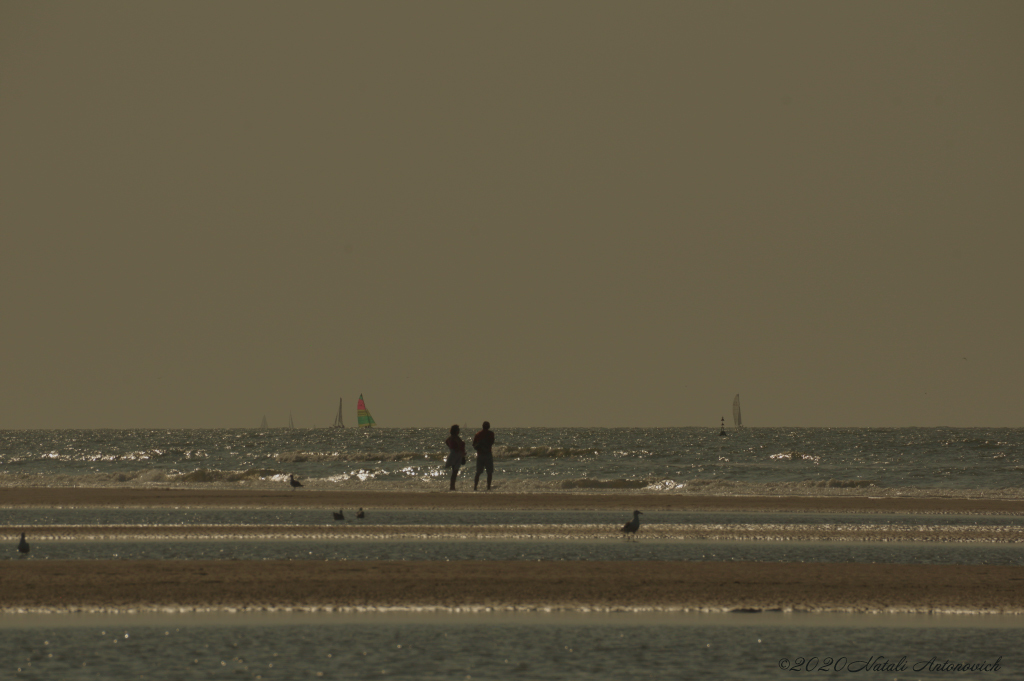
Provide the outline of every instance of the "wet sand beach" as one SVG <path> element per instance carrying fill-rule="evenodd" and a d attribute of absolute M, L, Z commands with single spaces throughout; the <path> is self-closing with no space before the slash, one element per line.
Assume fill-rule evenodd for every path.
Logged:
<path fill-rule="evenodd" d="M 0 609 L 9 612 L 21 610 L 93 611 L 112 610 L 280 609 L 285 608 L 343 610 L 394 608 L 487 609 L 545 609 L 766 610 L 876 612 L 967 612 L 1024 613 L 1024 567 L 774 563 L 563 562 L 482 561 L 444 562 L 361 561 L 357 562 L 247 561 L 103 561 L 6 562 L 2 569 L 5 588 L 0 591 Z"/>
<path fill-rule="evenodd" d="M 31 560 L 0 561 L 0 611 L 49 611 L 273 609 L 547 609 L 768 610 L 872 612 L 969 612 L 1024 613 L 1024 566 L 753 562 L 611 561 L 494 561 L 80 560 Z M 687 525 L 645 526 L 648 536 L 681 539 L 936 541 L 1020 542 L 1024 536 L 1017 528 L 877 526 L 841 527 L 843 513 L 1014 514 L 1024 513 L 1024 501 L 952 498 L 782 497 L 714 496 L 612 493 L 578 494 L 425 493 L 95 488 L 20 488 L 0 490 L 0 506 L 11 508 L 105 507 L 124 508 L 320 508 L 469 509 L 738 511 L 835 513 L 836 523 L 748 528 Z M 229 539 L 253 537 L 310 538 L 423 537 L 485 539 L 493 535 L 575 539 L 618 534 L 616 527 L 551 525 L 446 527 L 442 526 L 140 526 L 34 526 L 36 538 L 87 540 L 131 537 Z M 0 535 L 10 535 L 17 528 L 0 526 Z"/>
<path fill-rule="evenodd" d="M 695 495 L 671 493 L 630 493 L 612 492 L 509 494 L 498 492 L 425 492 L 245 490 L 161 488 L 72 488 L 21 487 L 0 489 L 0 507 L 177 507 L 354 508 L 456 509 L 615 510 L 712 511 L 965 514 L 1024 514 L 1024 500 L 950 497 L 789 496 Z"/>
<path fill-rule="evenodd" d="M 174 541 L 193 540 L 423 540 L 553 540 L 557 541 L 622 539 L 621 524 L 553 525 L 536 524 L 520 525 L 422 525 L 390 526 L 342 524 L 338 525 L 64 525 L 0 526 L 0 541 L 15 542 L 23 531 L 28 530 L 35 541 L 117 541 L 140 540 Z M 880 542 L 981 543 L 1024 544 L 1024 527 L 920 526 L 905 525 L 783 524 L 762 523 L 754 525 L 719 524 L 644 524 L 637 536 L 645 540 L 708 540 L 715 541 Z"/>

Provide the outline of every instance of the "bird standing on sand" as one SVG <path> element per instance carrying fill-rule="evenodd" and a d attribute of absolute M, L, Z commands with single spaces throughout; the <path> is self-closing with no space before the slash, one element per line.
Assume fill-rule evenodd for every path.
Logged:
<path fill-rule="evenodd" d="M 295 480 L 293 475 L 290 475 L 290 481 L 289 479 L 290 484 L 293 489 L 293 490 L 303 486 L 301 483 L 296 480 Z"/>
<path fill-rule="evenodd" d="M 621 531 L 626 534 L 628 540 L 631 533 L 635 537 L 640 525 L 639 515 L 643 514 L 638 510 L 634 510 L 633 519 L 624 525 Z"/>
<path fill-rule="evenodd" d="M 356 518 L 360 519 L 364 519 L 365 515 L 363 509 L 360 507 L 356 515 Z"/>
<path fill-rule="evenodd" d="M 335 520 L 344 520 L 343 509 L 339 509 L 339 511 L 337 512 L 333 512 L 333 516 Z"/>
<path fill-rule="evenodd" d="M 26 534 L 21 532 L 21 538 L 17 548 L 20 553 L 26 554 L 30 552 L 30 547 L 26 539 Z"/>

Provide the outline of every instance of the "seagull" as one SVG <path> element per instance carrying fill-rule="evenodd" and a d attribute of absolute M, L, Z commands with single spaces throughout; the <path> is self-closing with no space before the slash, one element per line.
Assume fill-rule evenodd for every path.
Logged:
<path fill-rule="evenodd" d="M 26 535 L 24 532 L 21 534 L 21 538 L 17 548 L 20 553 L 26 554 L 30 552 L 30 547 L 26 539 Z"/>
<path fill-rule="evenodd" d="M 365 517 L 364 511 L 360 507 L 356 515 L 356 518 L 360 519 L 364 519 Z"/>
<path fill-rule="evenodd" d="M 621 531 L 625 533 L 628 540 L 630 533 L 635 537 L 640 525 L 639 515 L 643 513 L 635 509 L 633 517 L 633 520 L 624 525 Z"/>
<path fill-rule="evenodd" d="M 293 475 L 290 475 L 290 485 L 292 486 L 293 490 L 295 489 L 303 486 L 301 483 L 296 480 L 295 480 Z"/>
<path fill-rule="evenodd" d="M 339 511 L 337 512 L 333 512 L 334 519 L 337 520 L 344 520 L 343 509 L 339 509 Z"/>

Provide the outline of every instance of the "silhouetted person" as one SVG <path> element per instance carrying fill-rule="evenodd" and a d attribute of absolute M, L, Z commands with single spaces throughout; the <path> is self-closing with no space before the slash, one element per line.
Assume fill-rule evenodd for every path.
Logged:
<path fill-rule="evenodd" d="M 294 490 L 303 486 L 300 482 L 295 479 L 293 475 L 290 475 L 290 479 L 289 482 L 294 492 Z"/>
<path fill-rule="evenodd" d="M 452 425 L 450 431 L 450 436 L 446 439 L 445 443 L 449 448 L 450 452 L 446 462 L 445 466 L 452 469 L 450 484 L 450 491 L 455 491 L 455 486 L 459 468 L 466 463 L 466 454 L 465 443 L 459 436 L 460 429 L 458 425 Z"/>
<path fill-rule="evenodd" d="M 23 532 L 21 535 L 20 541 L 18 545 L 18 551 L 24 554 L 29 553 L 30 547 L 26 539 L 26 534 Z"/>
<path fill-rule="evenodd" d="M 640 525 L 640 521 L 639 517 L 642 513 L 636 509 L 634 512 L 633 520 L 624 525 L 621 531 L 626 534 L 627 540 L 631 534 L 635 537 Z"/>
<path fill-rule="evenodd" d="M 486 470 L 487 474 L 487 490 L 491 490 L 492 479 L 494 468 L 492 449 L 495 441 L 495 435 L 490 429 L 490 423 L 486 421 L 482 425 L 482 430 L 475 435 L 472 441 L 472 446 L 477 451 L 476 473 L 474 481 L 474 490 L 477 490 L 482 471 Z"/>
<path fill-rule="evenodd" d="M 339 509 L 339 511 L 337 512 L 333 512 L 333 516 L 335 520 L 344 520 L 343 509 Z"/>
<path fill-rule="evenodd" d="M 363 519 L 365 518 L 365 514 L 362 508 L 359 508 L 358 513 L 357 511 L 356 518 L 359 519 Z"/>

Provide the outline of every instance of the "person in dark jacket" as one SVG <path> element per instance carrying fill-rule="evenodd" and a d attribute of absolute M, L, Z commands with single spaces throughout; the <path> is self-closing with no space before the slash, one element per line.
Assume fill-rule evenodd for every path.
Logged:
<path fill-rule="evenodd" d="M 487 473 L 487 491 L 491 489 L 494 467 L 492 450 L 495 440 L 495 435 L 490 429 L 489 421 L 483 422 L 482 430 L 475 435 L 472 441 L 472 445 L 477 453 L 476 473 L 474 483 L 474 490 L 477 490 L 478 484 L 482 473 L 485 469 Z"/>
<path fill-rule="evenodd" d="M 446 439 L 445 443 L 449 448 L 450 452 L 446 462 L 445 466 L 452 469 L 450 484 L 450 491 L 455 491 L 455 486 L 459 468 L 466 463 L 466 453 L 465 444 L 459 435 L 460 429 L 458 425 L 452 425 L 450 431 L 450 437 Z"/>

